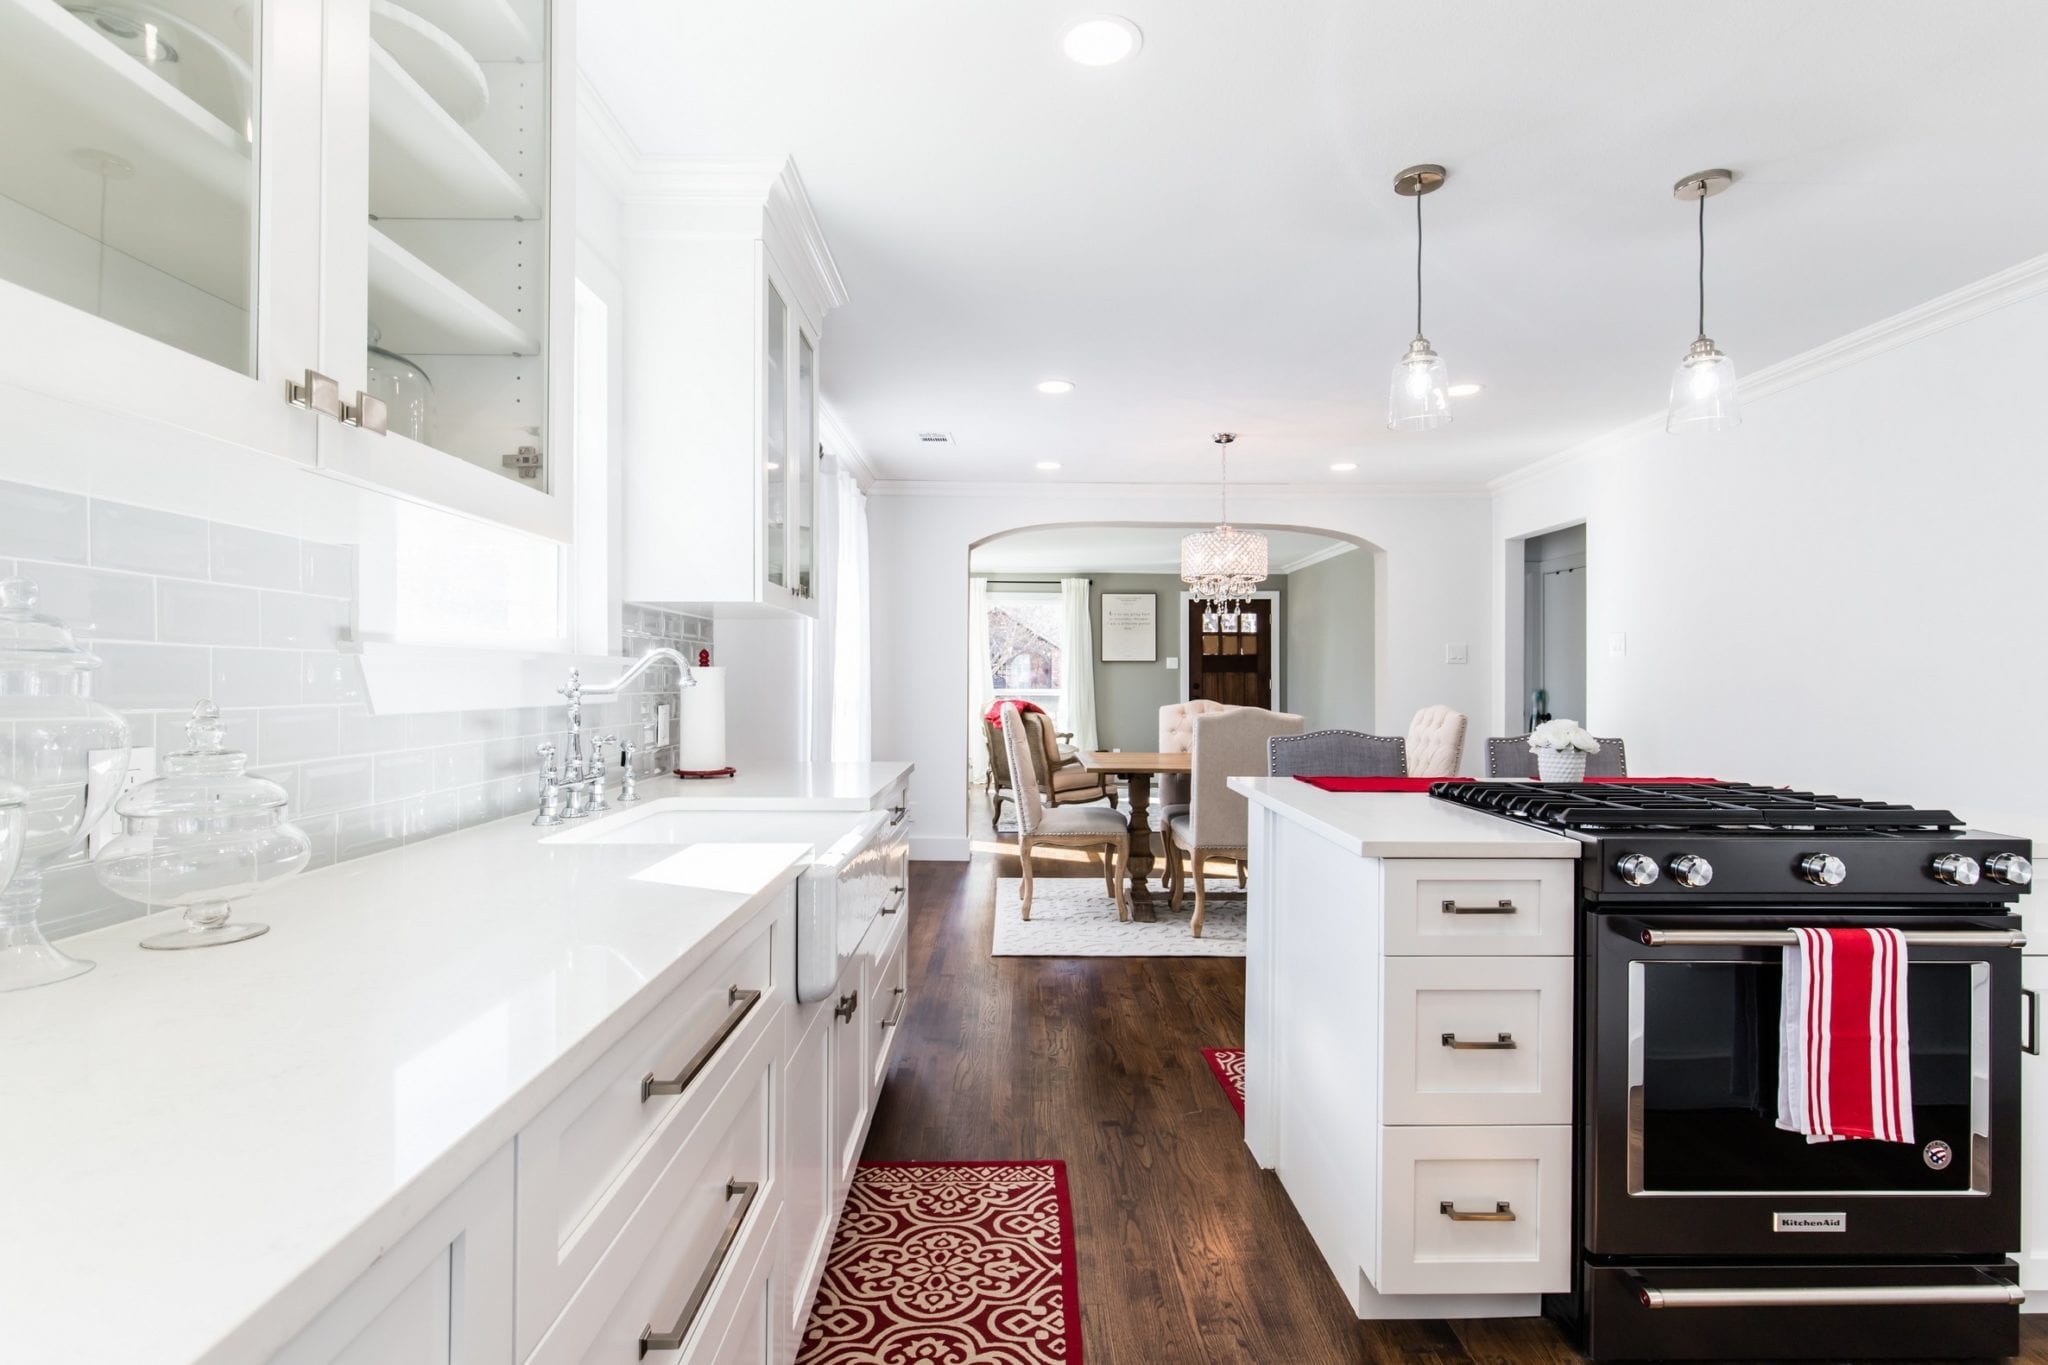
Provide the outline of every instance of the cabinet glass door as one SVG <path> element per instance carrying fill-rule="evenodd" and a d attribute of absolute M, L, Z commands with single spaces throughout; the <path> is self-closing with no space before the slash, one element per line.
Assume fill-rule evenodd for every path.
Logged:
<path fill-rule="evenodd" d="M 373 5 L 369 14 L 367 187 L 368 225 L 365 389 L 386 402 L 389 435 L 411 439 L 533 488 L 552 491 L 556 453 L 547 449 L 549 249 L 550 30 L 545 0 L 409 0 L 405 6 Z"/>
<path fill-rule="evenodd" d="M 790 489 L 793 571 L 792 589 L 799 597 L 810 598 L 814 588 L 818 444 L 816 426 L 816 351 L 810 336 L 797 328 L 798 369 L 793 396 L 794 413 Z"/>
<path fill-rule="evenodd" d="M 0 277 L 243 374 L 255 369 L 259 26 L 264 6 L 227 0 L 0 0 L 0 226 Z"/>
<path fill-rule="evenodd" d="M 762 438 L 763 484 L 761 528 L 765 582 L 785 589 L 791 586 L 788 564 L 788 526 L 792 484 L 792 451 L 790 447 L 790 413 L 789 308 L 772 281 L 766 283 L 764 330 Z"/>

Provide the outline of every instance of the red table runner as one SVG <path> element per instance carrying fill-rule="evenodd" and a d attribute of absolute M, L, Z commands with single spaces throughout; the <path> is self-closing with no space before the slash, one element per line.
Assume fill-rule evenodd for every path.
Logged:
<path fill-rule="evenodd" d="M 1352 793 L 1425 793 L 1435 784 L 1441 782 L 1469 782 L 1475 780 L 1468 777 L 1365 777 L 1310 775 L 1296 775 L 1298 780 L 1326 791 Z M 1718 779 L 1699 777 L 1667 776 L 1638 777 L 1618 776 L 1585 777 L 1584 782 L 1595 784 L 1621 783 L 1626 784 L 1655 785 L 1714 784 Z"/>

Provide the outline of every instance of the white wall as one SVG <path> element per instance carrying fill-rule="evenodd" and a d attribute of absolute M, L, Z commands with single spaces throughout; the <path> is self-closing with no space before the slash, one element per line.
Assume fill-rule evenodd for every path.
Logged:
<path fill-rule="evenodd" d="M 1123 485 L 934 487 L 880 484 L 870 506 L 874 594 L 873 629 L 876 757 L 913 760 L 914 849 L 920 858 L 959 858 L 966 849 L 966 592 L 970 545 L 1005 531 L 1052 524 L 1185 524 L 1213 517 L 1214 492 Z M 1377 726 L 1401 734 L 1415 709 L 1438 701 L 1483 716 L 1491 677 L 1487 624 L 1489 504 L 1484 496 L 1373 496 L 1246 489 L 1231 496 L 1237 525 L 1296 526 L 1356 538 L 1376 546 L 1375 687 Z M 1445 644 L 1467 644 L 1470 664 L 1446 665 Z"/>
<path fill-rule="evenodd" d="M 1583 518 L 1590 540 L 1588 709 L 1603 731 L 1625 737 L 1633 771 L 1753 779 L 1948 807 L 1992 829 L 2048 839 L 2048 736 L 2037 714 L 2048 700 L 2048 645 L 2041 601 L 2048 565 L 2038 519 L 2048 493 L 2038 396 L 2048 357 L 2048 295 L 2037 295 L 1747 402 L 1739 430 L 1708 436 L 1638 435 L 1598 454 L 1500 487 L 1494 505 L 1494 657 L 1519 659 L 1521 537 Z M 1488 719 L 1500 734 L 1510 688 L 1496 686 Z M 1626 635 L 1626 654 L 1609 652 L 1614 636 Z"/>

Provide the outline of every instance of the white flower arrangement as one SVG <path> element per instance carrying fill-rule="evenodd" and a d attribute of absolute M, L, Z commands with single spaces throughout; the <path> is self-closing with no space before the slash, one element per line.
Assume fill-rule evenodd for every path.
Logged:
<path fill-rule="evenodd" d="M 1574 719 L 1554 719 L 1539 726 L 1529 734 L 1528 743 L 1530 750 L 1536 752 L 1547 749 L 1554 751 L 1576 750 L 1588 754 L 1599 753 L 1601 744 Z"/>

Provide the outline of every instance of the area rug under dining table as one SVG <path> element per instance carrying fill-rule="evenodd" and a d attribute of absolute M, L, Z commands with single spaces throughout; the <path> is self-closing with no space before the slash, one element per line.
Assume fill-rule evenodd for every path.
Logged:
<path fill-rule="evenodd" d="M 1101 881 L 1095 877 L 1051 878 L 1042 876 L 1035 878 L 1031 920 L 1021 919 L 1020 879 L 998 879 L 991 956 L 1084 957 L 1243 957 L 1246 952 L 1246 900 L 1231 878 L 1211 878 L 1204 935 L 1196 939 L 1191 933 L 1192 890 L 1176 914 L 1163 896 L 1135 909 L 1131 920 L 1121 921 Z"/>

